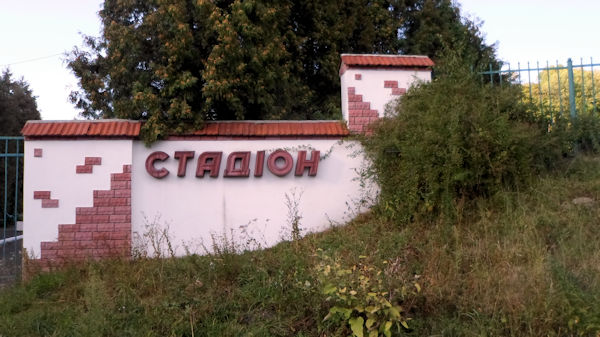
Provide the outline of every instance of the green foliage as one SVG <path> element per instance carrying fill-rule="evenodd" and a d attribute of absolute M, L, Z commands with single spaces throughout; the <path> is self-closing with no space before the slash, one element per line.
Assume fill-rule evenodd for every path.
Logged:
<path fill-rule="evenodd" d="M 323 233 L 309 234 L 297 241 L 283 243 L 265 250 L 235 254 L 227 247 L 213 254 L 162 259 L 144 258 L 121 261 L 99 261 L 39 275 L 28 282 L 0 290 L 0 335 L 11 336 L 189 336 L 346 336 L 353 334 L 349 321 L 335 320 L 333 315 L 324 321 L 334 303 L 335 293 L 328 302 L 322 291 L 327 280 L 339 290 L 350 283 L 360 287 L 360 275 L 369 276 L 369 287 L 389 295 L 379 297 L 402 307 L 401 317 L 413 319 L 406 322 L 411 330 L 391 328 L 392 336 L 595 336 L 599 333 L 600 273 L 598 266 L 600 228 L 597 224 L 600 217 L 600 158 L 577 155 L 558 170 L 538 176 L 529 190 L 497 192 L 492 198 L 477 200 L 472 214 L 461 223 L 435 224 L 416 221 L 406 226 L 399 226 L 372 213 L 359 216 L 355 221 Z M 361 325 L 366 336 L 366 316 L 353 312 L 355 330 Z M 596 201 L 590 205 L 575 205 L 570 201 L 583 195 Z M 317 269 L 331 265 L 330 275 L 325 279 Z M 352 274 L 334 275 L 336 261 L 340 270 L 351 270 Z M 317 247 L 321 247 L 331 259 L 319 258 Z M 418 295 L 413 294 L 415 281 L 423 287 Z M 381 323 L 386 315 L 380 310 Z M 403 284 L 407 295 L 401 295 Z"/>
<path fill-rule="evenodd" d="M 19 136 L 22 128 L 27 120 L 40 120 L 40 114 L 37 108 L 36 99 L 31 90 L 27 82 L 23 80 L 14 80 L 9 70 L 5 69 L 0 77 L 0 136 Z"/>
<path fill-rule="evenodd" d="M 531 104 L 536 114 L 556 121 L 562 117 L 567 118 L 570 113 L 568 69 L 556 69 L 556 67 L 551 67 L 538 73 L 537 83 L 526 83 L 522 85 L 524 100 Z M 575 107 L 578 115 L 586 115 L 594 111 L 597 113 L 600 104 L 595 83 L 600 83 L 600 73 L 593 74 L 592 70 L 575 69 L 573 71 L 573 81 L 575 97 Z"/>
<path fill-rule="evenodd" d="M 408 329 L 407 318 L 403 308 L 400 304 L 409 294 L 413 296 L 420 291 L 419 283 L 414 284 L 415 290 L 409 293 L 405 286 L 400 289 L 391 289 L 384 279 L 384 271 L 369 265 L 364 261 L 368 256 L 358 257 L 363 260 L 356 265 L 346 268 L 338 261 L 325 254 L 322 250 L 317 250 L 320 261 L 317 265 L 318 279 L 323 294 L 327 296 L 326 301 L 334 303 L 323 321 L 331 320 L 338 322 L 342 322 L 342 326 L 349 326 L 353 336 L 361 337 L 366 336 L 391 336 L 393 326 L 400 332 L 401 326 Z M 387 265 L 387 260 L 382 262 Z"/>
<path fill-rule="evenodd" d="M 0 76 L 0 136 L 20 136 L 24 124 L 29 120 L 40 120 L 40 114 L 37 108 L 36 99 L 26 81 L 22 79 L 18 80 L 13 79 L 9 70 L 5 69 Z M 0 161 L 0 199 L 3 203 L 7 199 L 6 211 L 9 217 L 7 222 L 7 226 L 12 225 L 17 219 L 12 218 L 15 208 L 15 187 L 22 191 L 22 174 L 16 182 L 17 164 L 22 168 L 23 166 L 23 160 L 19 158 L 5 158 Z M 0 142 L 0 152 L 17 153 L 17 143 L 19 143 L 19 152 L 23 151 L 23 141 L 12 140 Z M 22 212 L 22 200 L 20 199 L 17 206 L 17 213 Z M 8 180 L 4 179 L 5 169 Z M 0 209 L 4 208 L 4 204 L 1 204 Z"/>
<path fill-rule="evenodd" d="M 446 219 L 452 220 L 460 216 L 464 206 L 479 197 L 489 196 L 504 188 L 518 188 L 526 185 L 528 181 L 546 165 L 560 158 L 563 149 L 554 145 L 559 141 L 547 135 L 545 125 L 528 122 L 527 106 L 519 102 L 520 88 L 507 86 L 502 88 L 481 84 L 478 77 L 469 70 L 459 55 L 452 54 L 439 64 L 438 75 L 431 83 L 423 83 L 412 89 L 402 98 L 394 115 L 382 120 L 374 130 L 374 136 L 365 141 L 366 149 L 373 163 L 374 172 L 381 187 L 381 209 L 386 214 L 402 222 L 410 221 L 418 217 L 434 219 L 439 215 Z"/>
<path fill-rule="evenodd" d="M 222 1 L 168 0 L 133 1 L 105 0 L 103 8 L 99 13 L 104 28 L 100 37 L 85 37 L 83 49 L 73 49 L 68 64 L 79 80 L 81 90 L 72 92 L 70 98 L 87 118 L 121 118 L 146 120 L 142 130 L 143 139 L 150 142 L 174 132 L 200 127 L 205 120 L 226 119 L 324 119 L 339 118 L 340 86 L 338 73 L 341 53 L 424 54 L 437 58 L 441 45 L 457 46 L 462 43 L 465 56 L 474 62 L 495 62 L 494 49 L 485 44 L 476 24 L 461 17 L 458 7 L 448 0 L 376 1 L 354 0 L 301 1 L 243 0 Z"/>

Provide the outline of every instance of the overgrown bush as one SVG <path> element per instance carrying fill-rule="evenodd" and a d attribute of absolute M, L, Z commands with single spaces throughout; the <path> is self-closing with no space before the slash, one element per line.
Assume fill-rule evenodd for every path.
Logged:
<path fill-rule="evenodd" d="M 561 156 L 564 151 L 560 137 L 548 133 L 546 123 L 533 121 L 526 105 L 521 103 L 519 88 L 514 86 L 495 87 L 481 83 L 480 78 L 454 56 L 448 56 L 435 72 L 439 75 L 431 83 L 422 83 L 411 89 L 400 101 L 395 112 L 375 125 L 373 136 L 365 140 L 365 148 L 373 164 L 373 170 L 381 187 L 381 198 L 380 209 L 385 215 L 402 222 L 410 221 L 416 218 L 432 218 L 441 215 L 443 219 L 456 219 L 470 202 L 476 198 L 493 194 L 502 188 L 518 188 L 527 184 L 530 179 Z"/>

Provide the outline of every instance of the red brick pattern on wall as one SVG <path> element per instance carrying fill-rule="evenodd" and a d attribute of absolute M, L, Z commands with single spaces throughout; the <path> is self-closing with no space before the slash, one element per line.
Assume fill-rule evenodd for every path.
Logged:
<path fill-rule="evenodd" d="M 41 259 L 32 261 L 43 269 L 47 269 L 51 266 L 59 266 L 71 261 L 79 261 L 87 259 L 118 258 L 127 258 L 131 256 L 131 165 L 123 165 L 123 172 L 111 174 L 111 188 L 107 190 L 93 190 L 93 207 L 76 207 L 76 224 L 61 224 L 58 228 L 58 241 L 41 243 Z"/>
<path fill-rule="evenodd" d="M 34 191 L 33 199 L 37 200 L 41 200 L 41 207 L 44 208 L 58 208 L 59 206 L 59 200 L 57 199 L 51 199 L 51 192 L 49 191 Z"/>
<path fill-rule="evenodd" d="M 362 74 L 355 74 L 355 80 L 361 80 L 362 78 Z"/>
<path fill-rule="evenodd" d="M 387 80 L 385 81 L 384 82 L 384 88 L 391 88 L 392 90 L 392 95 L 396 96 L 398 95 L 402 95 L 406 93 L 406 88 L 399 88 L 398 85 L 398 81 L 392 80 Z"/>
<path fill-rule="evenodd" d="M 355 87 L 348 87 L 348 127 L 351 132 L 370 134 L 371 131 L 369 130 L 368 125 L 377 120 L 379 117 L 377 110 L 370 109 L 370 103 L 363 101 L 363 96 L 356 94 L 356 90 Z"/>
<path fill-rule="evenodd" d="M 392 95 L 404 95 L 406 92 L 406 88 L 392 88 Z"/>
<path fill-rule="evenodd" d="M 391 80 L 388 80 L 384 81 L 384 88 L 398 88 L 398 81 Z"/>
<path fill-rule="evenodd" d="M 34 151 L 34 157 L 42 157 L 43 151 L 41 148 L 35 148 Z"/>
<path fill-rule="evenodd" d="M 93 173 L 93 166 L 96 165 L 101 165 L 101 157 L 85 157 L 84 165 L 76 165 L 76 172 L 77 174 L 88 173 Z"/>

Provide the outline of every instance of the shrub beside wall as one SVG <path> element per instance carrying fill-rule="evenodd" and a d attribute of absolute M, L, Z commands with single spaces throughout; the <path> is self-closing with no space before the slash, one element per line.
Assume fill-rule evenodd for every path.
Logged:
<path fill-rule="evenodd" d="M 394 114 L 383 119 L 375 126 L 373 136 L 365 140 L 365 148 L 373 163 L 373 171 L 381 188 L 381 201 L 379 209 L 386 215 L 401 222 L 412 221 L 416 217 L 432 219 L 440 215 L 442 219 L 456 219 L 470 202 L 476 198 L 491 195 L 503 188 L 515 189 L 527 184 L 530 179 L 560 158 L 565 151 L 558 132 L 551 135 L 547 132 L 547 124 L 533 119 L 526 105 L 521 103 L 519 88 L 514 86 L 494 87 L 485 84 L 456 58 L 452 56 L 441 62 L 437 71 L 438 77 L 429 83 L 423 83 L 410 90 L 400 101 Z"/>

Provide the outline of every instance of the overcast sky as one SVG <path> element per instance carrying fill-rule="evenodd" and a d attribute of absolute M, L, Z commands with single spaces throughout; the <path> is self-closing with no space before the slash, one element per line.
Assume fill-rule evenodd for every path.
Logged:
<path fill-rule="evenodd" d="M 77 88 L 76 80 L 64 63 L 65 53 L 82 44 L 81 34 L 99 36 L 100 24 L 97 13 L 101 7 L 102 0 L 0 0 L 0 70 L 8 66 L 16 78 L 24 77 L 34 92 L 43 119 L 57 119 L 66 120 L 76 118 L 78 113 L 68 100 L 69 92 Z M 464 14 L 484 21 L 482 27 L 487 43 L 497 43 L 498 56 L 516 68 L 517 62 L 539 61 L 545 65 L 546 59 L 553 65 L 557 60 L 564 65 L 570 56 L 577 64 L 582 56 L 587 64 L 592 56 L 600 64 L 600 21 L 597 17 L 600 13 L 600 1 L 590 0 L 503 0 L 499 1 L 483 0 L 459 0 Z"/>

